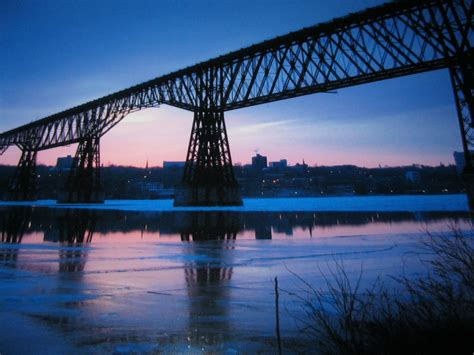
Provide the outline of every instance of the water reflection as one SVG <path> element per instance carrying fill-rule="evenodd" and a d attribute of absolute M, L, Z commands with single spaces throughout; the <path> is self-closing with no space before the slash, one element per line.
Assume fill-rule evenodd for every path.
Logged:
<path fill-rule="evenodd" d="M 235 214 L 212 212 L 214 213 L 202 214 L 196 213 L 187 215 L 183 225 L 184 229 L 181 233 L 181 241 L 192 242 L 191 249 L 192 261 L 185 263 L 184 270 L 185 279 L 189 301 L 189 341 L 192 346 L 206 346 L 220 344 L 231 335 L 228 319 L 228 306 L 231 278 L 233 273 L 232 260 L 227 259 L 231 256 L 225 251 L 233 248 L 233 242 L 241 228 L 240 216 Z M 218 241 L 214 243 L 206 243 L 209 241 Z M 210 330 L 203 333 L 203 329 Z"/>
<path fill-rule="evenodd" d="M 5 210 L 1 218 L 2 222 L 1 242 L 5 244 L 17 244 L 21 242 L 26 230 L 31 226 L 31 220 L 32 208 L 29 206 L 19 206 L 21 207 Z M 18 248 L 13 247 L 11 248 L 4 248 L 0 249 L 0 261 L 5 264 L 11 267 L 15 267 L 19 252 Z"/>
<path fill-rule="evenodd" d="M 31 224 L 32 207 L 28 206 L 20 206 L 15 208 L 7 209 L 2 213 L 2 236 L 1 241 L 4 243 L 20 243 L 26 230 Z"/>
<path fill-rule="evenodd" d="M 211 212 L 207 213 L 192 213 L 185 215 L 182 221 L 182 230 L 180 233 L 182 241 L 197 241 L 220 240 L 235 240 L 237 235 L 242 230 L 242 225 L 240 215 L 231 213 L 219 212 Z"/>
<path fill-rule="evenodd" d="M 342 213 L 334 212 L 268 213 L 206 212 L 143 212 L 101 211 L 82 209 L 55 209 L 22 207 L 0 208 L 2 243 L 21 243 L 26 232 L 32 243 L 40 242 L 36 238 L 40 237 L 43 242 L 78 244 L 91 243 L 94 233 L 100 236 L 93 242 L 101 242 L 109 236 L 120 234 L 122 238 L 131 238 L 131 242 L 144 238 L 179 238 L 183 241 L 230 240 L 238 238 L 263 239 L 276 239 L 284 237 L 301 237 L 306 238 L 331 235 L 360 234 L 373 232 L 382 233 L 387 228 L 419 230 L 421 225 L 457 223 L 471 224 L 471 216 L 469 212 L 425 212 L 421 213 L 399 212 L 350 212 Z"/>
<path fill-rule="evenodd" d="M 102 211 L 83 209 L 56 209 L 21 207 L 0 208 L 1 234 L 1 241 L 4 247 L 0 248 L 0 260 L 12 267 L 16 266 L 20 248 L 13 246 L 20 243 L 51 243 L 59 245 L 59 271 L 63 273 L 84 271 L 88 249 L 87 244 L 107 242 L 114 244 L 118 242 L 161 241 L 173 241 L 177 239 L 194 245 L 196 255 L 212 255 L 217 262 L 208 264 L 192 263 L 186 266 L 186 282 L 191 290 L 204 281 L 211 283 L 229 278 L 233 271 L 226 268 L 219 251 L 221 247 L 232 247 L 232 241 L 239 239 L 265 240 L 287 238 L 302 238 L 418 232 L 426 225 L 435 226 L 436 230 L 448 230 L 448 225 L 454 223 L 471 225 L 471 216 L 469 212 L 395 213 L 360 212 L 340 213 L 333 212 L 317 213 L 304 212 L 296 213 L 180 212 L 176 213 L 107 211 Z M 195 243 L 206 241 L 226 241 L 226 244 L 216 244 L 215 249 Z M 43 268 L 47 263 L 44 262 L 37 267 Z M 29 254 L 29 263 L 35 258 Z M 28 264 L 27 268 L 35 268 Z"/>
<path fill-rule="evenodd" d="M 87 248 L 83 247 L 83 243 L 91 243 L 97 218 L 96 212 L 92 210 L 67 210 L 63 215 L 58 217 L 57 222 L 58 226 L 57 233 L 45 233 L 44 238 L 45 241 L 58 242 L 67 247 L 59 249 L 59 272 L 78 272 L 83 271 L 86 263 L 87 253 Z"/>
<path fill-rule="evenodd" d="M 59 331 L 63 333 L 66 322 L 72 334 L 82 334 L 82 344 L 103 344 L 137 342 L 156 344 L 156 334 L 167 334 L 160 341 L 186 345 L 197 351 L 221 352 L 220 344 L 241 338 L 243 333 L 249 340 L 258 332 L 273 335 L 274 328 L 268 318 L 273 311 L 271 280 L 286 263 L 299 272 L 306 272 L 309 256 L 339 251 L 345 242 L 358 252 L 349 254 L 381 269 L 380 260 L 386 260 L 388 266 L 394 260 L 386 255 L 391 249 L 375 243 L 364 246 L 364 238 L 337 238 L 334 244 L 320 237 L 378 234 L 392 235 L 408 231 L 419 233 L 423 225 L 448 228 L 448 223 L 472 224 L 469 212 L 453 213 L 245 213 L 226 212 L 158 213 L 34 208 L 0 208 L 1 233 L 0 266 L 9 266 L 8 277 L 27 291 L 21 296 L 40 293 L 43 301 L 32 298 L 23 312 L 45 321 L 58 318 Z M 6 282 L 2 291 L 5 298 L 18 299 L 20 292 Z M 386 254 L 364 254 L 367 248 Z M 115 352 L 112 346 L 101 352 Z M 305 240 L 283 242 L 289 238 Z M 95 337 L 90 340 L 91 331 Z"/>
<path fill-rule="evenodd" d="M 57 217 L 57 229 L 50 229 L 44 232 L 44 241 L 64 243 L 71 245 L 80 245 L 83 243 L 91 243 L 94 232 L 97 219 L 97 212 L 93 210 L 79 209 L 72 209 L 65 212 Z"/>
<path fill-rule="evenodd" d="M 91 242 L 94 232 L 97 219 L 97 212 L 89 210 L 77 210 L 73 209 L 51 213 L 44 214 L 29 206 L 20 206 L 11 208 L 2 211 L 1 217 L 2 223 L 1 240 L 4 245 L 11 245 L 11 248 L 0 248 L 0 261 L 11 267 L 16 267 L 18 257 L 21 250 L 16 244 L 21 244 L 25 235 L 35 237 L 42 231 L 44 242 L 58 243 L 61 247 L 58 249 L 59 257 L 59 272 L 74 272 L 83 271 L 85 265 L 87 249 L 85 245 Z M 30 265 L 25 268 L 29 269 L 39 269 Z M 27 255 L 29 261 L 33 262 L 31 255 Z M 45 250 L 43 254 L 47 255 L 51 251 Z M 40 267 L 38 268 L 42 270 L 47 270 Z"/>

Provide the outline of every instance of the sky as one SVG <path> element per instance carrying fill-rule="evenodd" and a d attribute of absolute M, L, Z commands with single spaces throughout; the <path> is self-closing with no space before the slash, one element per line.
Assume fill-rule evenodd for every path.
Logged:
<path fill-rule="evenodd" d="M 383 3 L 379 0 L 239 0 L 160 0 L 156 1 L 128 0 L 1 0 L 0 8 L 0 133 L 5 131 L 150 79 L 264 40 Z M 351 164 L 368 167 L 420 164 L 435 165 L 453 163 L 452 152 L 461 149 L 461 141 L 449 76 L 446 69 L 342 89 L 333 94 L 317 94 L 226 112 L 226 120 L 233 162 L 247 165 L 257 150 L 271 161 L 287 159 L 291 165 L 303 160 L 311 166 Z M 129 115 L 101 139 L 101 160 L 104 165 L 114 165 L 161 166 L 163 161 L 185 161 L 193 116 L 190 112 L 163 105 L 157 108 L 143 110 Z M 37 163 L 54 165 L 58 157 L 75 153 L 76 145 L 40 151 Z M 0 158 L 0 164 L 16 165 L 20 155 L 19 148 L 11 147 Z"/>

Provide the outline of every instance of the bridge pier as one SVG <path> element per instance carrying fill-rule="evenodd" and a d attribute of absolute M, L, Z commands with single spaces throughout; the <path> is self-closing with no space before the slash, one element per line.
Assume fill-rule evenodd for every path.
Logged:
<path fill-rule="evenodd" d="M 242 205 L 242 201 L 239 187 L 234 175 L 223 111 L 214 109 L 202 109 L 194 113 L 194 118 L 183 177 L 182 184 L 176 191 L 174 206 L 210 206 L 233 205 Z"/>
<path fill-rule="evenodd" d="M 37 199 L 36 174 L 36 166 L 37 150 L 29 147 L 20 147 L 22 150 L 22 155 L 13 175 L 9 182 L 7 198 L 13 201 L 34 201 Z"/>
<path fill-rule="evenodd" d="M 469 148 L 474 146 L 474 100 L 473 96 L 474 86 L 474 49 L 469 52 L 459 58 L 459 59 L 450 69 L 451 78 L 458 118 L 460 127 L 465 163 L 465 167 L 462 176 L 466 189 L 470 209 L 474 209 L 474 169 L 471 152 Z"/>
<path fill-rule="evenodd" d="M 100 175 L 100 137 L 89 137 L 79 143 L 76 154 L 74 158 L 73 163 L 65 184 L 63 191 L 61 191 L 58 199 L 58 203 L 104 203 L 104 193 Z"/>

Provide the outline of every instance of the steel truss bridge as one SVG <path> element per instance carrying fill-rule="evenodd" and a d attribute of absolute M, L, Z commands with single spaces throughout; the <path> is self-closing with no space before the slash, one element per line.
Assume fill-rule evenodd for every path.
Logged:
<path fill-rule="evenodd" d="M 187 155 L 182 187 L 175 200 L 176 205 L 237 204 L 241 203 L 238 187 L 234 176 L 224 117 L 226 111 L 314 93 L 324 92 L 356 85 L 444 68 L 449 70 L 452 82 L 466 163 L 465 177 L 472 176 L 473 166 L 469 149 L 474 147 L 474 106 L 473 102 L 474 62 L 473 0 L 401 0 L 368 9 L 265 41 L 151 80 L 22 126 L 0 134 L 0 154 L 14 144 L 22 150 L 21 159 L 9 186 L 10 198 L 16 200 L 35 199 L 35 164 L 38 151 L 78 142 L 77 153 L 62 196 L 59 200 L 65 202 L 103 202 L 100 178 L 100 138 L 131 112 L 166 104 L 194 112 L 194 120 Z"/>

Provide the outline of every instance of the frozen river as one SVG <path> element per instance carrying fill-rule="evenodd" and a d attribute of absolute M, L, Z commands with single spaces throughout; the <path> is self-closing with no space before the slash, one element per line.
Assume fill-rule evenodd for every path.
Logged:
<path fill-rule="evenodd" d="M 81 206 L 77 209 L 57 205 L 52 201 L 0 205 L 2 240 L 0 247 L 0 345 L 0 354 L 29 353 L 149 352 L 234 353 L 239 352 L 276 351 L 275 331 L 274 278 L 279 277 L 281 331 L 285 348 L 290 349 L 301 341 L 301 320 L 305 312 L 296 295 L 305 297 L 300 290 L 302 285 L 295 274 L 316 287 L 323 285 L 322 273 L 336 261 L 343 261 L 350 277 L 357 277 L 363 268 L 364 282 L 369 284 L 378 276 L 413 274 L 426 271 L 422 260 L 429 257 L 419 243 L 426 238 L 426 232 L 447 233 L 454 225 L 471 234 L 471 218 L 464 195 L 444 196 L 413 196 L 357 198 L 246 200 L 244 208 L 173 209 L 170 201 L 108 201 L 105 205 Z"/>
<path fill-rule="evenodd" d="M 333 211 L 337 212 L 348 211 L 358 212 L 363 211 L 413 212 L 420 211 L 469 211 L 466 195 L 395 195 L 393 196 L 358 196 L 314 198 L 254 198 L 244 199 L 244 206 L 214 207 L 173 207 L 173 200 L 108 200 L 103 204 L 91 204 L 77 205 L 57 204 L 55 200 L 43 200 L 35 202 L 0 202 L 0 206 L 16 206 L 21 205 L 39 207 L 62 208 L 81 208 L 107 210 L 140 211 L 174 212 L 181 211 L 222 211 L 245 212 L 314 212 Z"/>

